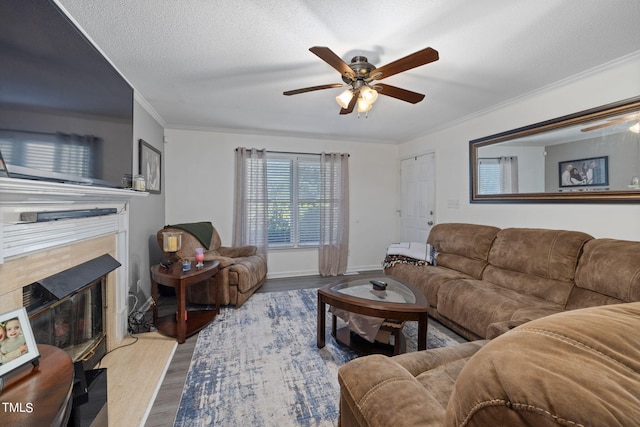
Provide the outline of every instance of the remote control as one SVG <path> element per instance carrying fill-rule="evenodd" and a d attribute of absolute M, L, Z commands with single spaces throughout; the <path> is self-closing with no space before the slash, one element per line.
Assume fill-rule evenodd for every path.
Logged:
<path fill-rule="evenodd" d="M 373 286 L 373 289 L 376 290 L 385 290 L 387 286 L 387 283 L 382 281 L 374 280 L 370 280 L 370 282 Z"/>

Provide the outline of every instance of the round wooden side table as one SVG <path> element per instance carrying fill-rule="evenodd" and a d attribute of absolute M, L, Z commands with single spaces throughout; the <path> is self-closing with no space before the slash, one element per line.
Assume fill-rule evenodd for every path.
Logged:
<path fill-rule="evenodd" d="M 37 345 L 40 356 L 39 364 L 35 367 L 30 363 L 19 368 L 7 375 L 5 385 L 0 395 L 0 419 L 2 425 L 11 426 L 66 426 L 71 412 L 71 401 L 74 377 L 73 363 L 69 355 L 63 350 L 51 345 Z"/>

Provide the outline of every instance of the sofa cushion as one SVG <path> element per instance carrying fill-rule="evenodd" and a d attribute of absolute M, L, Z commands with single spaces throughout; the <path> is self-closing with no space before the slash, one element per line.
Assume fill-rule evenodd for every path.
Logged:
<path fill-rule="evenodd" d="M 569 311 L 538 319 L 516 328 L 489 342 L 470 359 L 458 377 L 446 413 L 444 426 L 473 425 L 591 425 L 595 426 L 636 425 L 640 417 L 640 340 L 634 339 L 640 329 L 640 303 L 631 303 Z"/>
<path fill-rule="evenodd" d="M 430 307 L 437 307 L 437 295 L 439 287 L 447 281 L 454 279 L 471 278 L 470 276 L 458 271 L 439 266 L 424 266 L 418 267 L 408 264 L 397 264 L 385 270 L 385 274 L 389 275 L 403 282 L 411 284 L 421 291 L 427 298 Z"/>
<path fill-rule="evenodd" d="M 357 358 L 341 366 L 338 371 L 338 381 L 340 385 L 340 425 L 355 425 L 375 427 L 385 427 L 389 426 L 408 427 L 431 425 L 441 425 L 449 396 L 456 378 L 465 362 L 488 341 L 475 341 L 448 347 L 407 353 L 392 357 L 373 355 Z M 418 377 L 428 382 L 421 381 Z"/>
<path fill-rule="evenodd" d="M 489 282 L 471 279 L 450 280 L 439 288 L 437 310 L 440 315 L 452 321 L 482 338 L 487 338 L 487 329 L 491 324 L 510 320 L 520 309 L 535 307 L 540 309 L 561 310 L 563 306 L 551 303 L 542 299 L 512 290 L 503 288 Z"/>
<path fill-rule="evenodd" d="M 580 232 L 561 230 L 517 228 L 510 228 L 502 230 L 498 233 L 490 251 L 488 259 L 490 265 L 484 271 L 482 279 L 506 288 L 547 300 L 553 303 L 565 305 L 569 297 L 573 284 L 577 263 L 585 243 L 593 238 L 587 234 Z"/>
<path fill-rule="evenodd" d="M 500 229 L 496 227 L 472 224 L 450 223 L 442 223 L 434 226 L 430 232 L 427 242 L 435 247 L 438 253 L 437 260 L 437 265 L 462 272 L 474 278 L 480 278 L 487 263 L 486 261 L 494 239 Z"/>
<path fill-rule="evenodd" d="M 573 281 L 578 260 L 585 242 L 592 239 L 590 235 L 581 232 L 560 230 L 517 228 L 508 228 L 502 230 L 498 233 L 489 253 L 488 261 L 492 265 L 499 268 L 523 273 L 540 277 L 564 281 Z"/>
<path fill-rule="evenodd" d="M 590 241 L 585 244 L 583 253 L 577 267 L 575 282 L 577 287 L 588 290 L 627 302 L 640 301 L 640 242 L 637 242 L 603 238 Z"/>

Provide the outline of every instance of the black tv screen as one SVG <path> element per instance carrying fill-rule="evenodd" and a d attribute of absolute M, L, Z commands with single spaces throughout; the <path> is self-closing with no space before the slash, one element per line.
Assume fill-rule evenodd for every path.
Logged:
<path fill-rule="evenodd" d="M 0 109 L 0 150 L 10 177 L 40 179 L 104 186 L 120 186 L 123 175 L 132 173 L 133 155 L 133 91 L 129 84 L 67 17 L 52 0 L 3 0 L 0 4 Z"/>

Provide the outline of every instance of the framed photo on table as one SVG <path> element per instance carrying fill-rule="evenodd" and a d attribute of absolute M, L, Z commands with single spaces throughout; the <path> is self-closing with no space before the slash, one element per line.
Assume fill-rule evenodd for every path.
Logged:
<path fill-rule="evenodd" d="M 145 181 L 146 191 L 157 194 L 161 192 L 161 152 L 157 149 L 142 139 L 139 139 L 139 174 L 145 177 Z"/>
<path fill-rule="evenodd" d="M 25 307 L 16 310 L 0 314 L 0 377 L 27 363 L 32 362 L 38 359 L 39 353 Z"/>

